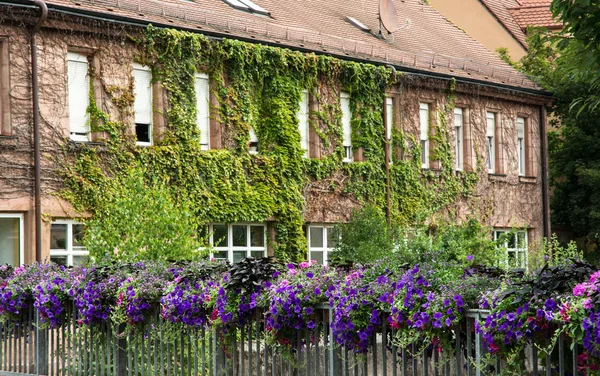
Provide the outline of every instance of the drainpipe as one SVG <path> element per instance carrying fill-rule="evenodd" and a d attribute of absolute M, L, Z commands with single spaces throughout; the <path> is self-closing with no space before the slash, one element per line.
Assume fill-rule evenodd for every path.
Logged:
<path fill-rule="evenodd" d="M 393 129 L 393 123 L 391 127 L 388 127 L 387 120 L 388 119 L 386 99 L 384 99 L 383 108 L 384 122 L 385 130 L 384 135 L 385 133 L 385 146 L 384 155 L 385 161 L 384 168 L 385 166 L 386 189 L 386 216 L 388 227 L 391 223 L 391 185 L 390 168 L 391 152 L 390 143 L 392 143 L 391 137 L 392 135 L 388 133 L 388 128 Z M 393 83 L 396 83 L 396 72 L 395 68 L 391 65 L 386 65 L 386 67 L 392 71 L 392 77 Z M 392 110 L 393 112 L 393 105 Z"/>
<path fill-rule="evenodd" d="M 543 236 L 549 239 L 551 236 L 550 215 L 549 194 L 548 150 L 547 131 L 547 119 L 546 106 L 542 105 L 540 108 L 540 128 L 541 148 L 542 188 L 542 203 L 543 225 Z"/>
<path fill-rule="evenodd" d="M 34 188 L 35 212 L 36 261 L 42 262 L 42 252 L 41 229 L 42 225 L 41 208 L 41 168 L 40 164 L 41 160 L 40 153 L 39 104 L 38 81 L 37 52 L 36 39 L 36 35 L 47 18 L 48 12 L 46 4 L 41 0 L 33 0 L 32 3 L 40 9 L 40 17 L 38 21 L 31 31 L 30 37 L 31 53 L 32 87 L 33 111 L 34 143 L 35 186 Z"/>

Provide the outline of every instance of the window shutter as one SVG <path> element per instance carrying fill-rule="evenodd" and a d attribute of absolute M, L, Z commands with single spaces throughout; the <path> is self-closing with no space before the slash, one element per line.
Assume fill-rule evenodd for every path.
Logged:
<path fill-rule="evenodd" d="M 89 104 L 90 86 L 88 71 L 88 63 L 87 56 L 76 53 L 68 53 L 68 90 L 69 110 L 70 132 L 70 139 L 77 141 L 89 141 L 89 134 L 90 130 L 89 117 L 87 110 Z"/>
<path fill-rule="evenodd" d="M 301 147 L 305 152 L 304 156 L 307 157 L 309 156 L 309 119 L 308 96 L 308 91 L 305 90 L 301 92 L 301 98 L 299 106 L 299 110 L 297 116 L 299 124 L 299 128 Z"/>
<path fill-rule="evenodd" d="M 524 139 L 525 127 L 525 123 L 524 118 L 520 117 L 517 118 L 518 138 L 523 139 Z"/>
<path fill-rule="evenodd" d="M 495 114 L 491 112 L 488 112 L 486 116 L 487 122 L 487 137 L 494 137 L 495 129 Z"/>
<path fill-rule="evenodd" d="M 352 146 L 351 135 L 352 134 L 351 127 L 351 118 L 350 101 L 350 97 L 348 93 L 342 92 L 340 96 L 340 102 L 342 114 L 343 138 L 343 146 Z"/>
<path fill-rule="evenodd" d="M 197 117 L 197 124 L 200 131 L 200 142 L 203 150 L 209 150 L 210 128 L 210 118 L 209 95 L 209 83 L 208 76 L 204 74 L 197 74 L 195 82 Z"/>
<path fill-rule="evenodd" d="M 388 141 L 392 139 L 393 117 L 393 102 L 392 98 L 386 97 L 385 102 L 386 100 L 386 123 L 387 135 Z"/>
<path fill-rule="evenodd" d="M 152 124 L 152 92 L 151 83 L 152 79 L 151 72 L 148 68 L 135 63 L 134 68 L 135 98 L 134 108 L 135 114 L 135 124 Z"/>
<path fill-rule="evenodd" d="M 428 140 L 429 128 L 429 104 L 427 103 L 420 103 L 420 140 L 424 141 Z"/>

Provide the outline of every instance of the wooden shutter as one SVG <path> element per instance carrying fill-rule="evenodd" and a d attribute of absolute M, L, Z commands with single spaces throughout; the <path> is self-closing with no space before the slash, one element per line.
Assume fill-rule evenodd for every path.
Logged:
<path fill-rule="evenodd" d="M 89 121 L 89 116 L 87 109 L 89 105 L 90 85 L 88 70 L 88 58 L 83 54 L 68 52 L 68 90 L 69 110 L 70 132 L 70 138 L 75 141 L 89 141 L 90 126 Z"/>
<path fill-rule="evenodd" d="M 307 157 L 309 156 L 309 104 L 308 93 L 305 89 L 301 94 L 301 99 L 299 105 L 299 110 L 297 116 L 299 124 L 299 128 L 301 147 L 305 151 L 304 156 Z"/>
<path fill-rule="evenodd" d="M 195 82 L 197 117 L 197 124 L 200 131 L 200 142 L 203 150 L 208 150 L 210 146 L 209 144 L 210 136 L 210 127 L 209 84 L 209 80 L 207 74 L 197 74 Z"/>

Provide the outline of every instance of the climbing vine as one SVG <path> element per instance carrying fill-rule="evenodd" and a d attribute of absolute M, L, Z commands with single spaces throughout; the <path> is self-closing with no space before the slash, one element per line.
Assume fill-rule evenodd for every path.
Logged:
<path fill-rule="evenodd" d="M 383 106 L 386 90 L 397 82 L 388 68 L 227 39 L 214 42 L 201 35 L 149 26 L 136 41 L 140 51 L 136 58 L 138 62 L 152 68 L 153 80 L 160 82 L 168 100 L 163 112 L 167 124 L 151 148 L 136 147 L 129 122 L 133 100 L 133 86 L 103 88 L 122 113 L 119 119 L 112 119 L 92 100 L 88 110 L 93 131 L 106 133 L 104 145 L 82 145 L 75 148 L 65 147 L 70 156 L 62 169 L 67 186 L 62 193 L 77 209 L 88 211 L 93 216 L 102 211 L 107 197 L 118 196 L 124 188 L 118 177 L 141 170 L 151 188 L 160 182 L 169 192 L 178 206 L 192 212 L 196 228 L 209 223 L 262 222 L 273 219 L 276 223 L 275 254 L 281 259 L 298 261 L 306 256 L 306 240 L 303 230 L 306 186 L 342 175 L 346 179 L 330 182 L 330 189 L 362 203 L 369 202 L 382 207 L 386 206 L 385 131 L 383 120 Z M 390 171 L 392 220 L 401 226 L 423 221 L 460 196 L 468 195 L 477 181 L 477 173 L 455 173 L 446 115 L 453 112 L 453 85 L 448 88 L 446 105 L 438 111 L 439 123 L 431 124 L 431 139 L 435 144 L 434 158 L 442 165 L 437 172 L 421 171 L 419 143 L 406 133 L 394 128 L 393 146 L 405 150 L 406 158 L 394 158 Z M 210 114 L 223 126 L 222 149 L 202 150 L 196 119 L 194 81 L 196 72 L 206 72 L 211 78 L 211 95 L 217 99 Z M 303 89 L 319 104 L 311 109 L 310 126 L 318 136 L 322 151 L 322 158 L 304 158 L 296 116 Z M 349 92 L 353 148 L 362 150 L 364 161 L 343 164 L 342 117 L 339 103 L 340 91 Z M 260 143 L 260 154 L 248 154 L 249 130 L 253 128 Z M 110 214 L 105 212 L 105 220 L 110 221 Z"/>

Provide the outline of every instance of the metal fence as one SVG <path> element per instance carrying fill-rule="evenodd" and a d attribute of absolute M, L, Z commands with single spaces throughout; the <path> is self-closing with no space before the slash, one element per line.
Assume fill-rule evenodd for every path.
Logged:
<path fill-rule="evenodd" d="M 125 327 L 115 327 L 108 324 L 98 325 L 92 328 L 81 324 L 73 305 L 68 310 L 66 324 L 57 329 L 41 329 L 37 326 L 35 309 L 30 309 L 21 321 L 1 325 L 0 356 L 0 375 L 70 375 L 166 376 L 226 375 L 237 376 L 299 376 L 304 375 L 357 376 L 453 376 L 464 375 L 473 376 L 501 374 L 506 364 L 501 357 L 485 357 L 485 347 L 481 336 L 475 331 L 474 322 L 485 317 L 484 311 L 469 311 L 463 323 L 454 330 L 455 348 L 452 354 L 441 354 L 416 342 L 401 349 L 392 340 L 396 333 L 384 319 L 382 329 L 372 337 L 373 345 L 367 355 L 357 355 L 352 351 L 335 344 L 329 325 L 333 313 L 327 306 L 316 311 L 318 324 L 314 330 L 298 331 L 295 338 L 290 338 L 294 351 L 281 352 L 279 347 L 267 344 L 264 322 L 259 314 L 247 324 L 230 333 L 234 341 L 220 341 L 212 328 L 190 328 L 175 331 L 159 317 L 158 311 L 135 332 L 124 331 Z M 536 346 L 530 346 L 519 358 L 527 375 L 577 375 L 577 352 L 561 336 L 551 355 L 539 357 Z M 552 333 L 548 332 L 539 336 L 539 343 L 547 341 Z"/>

